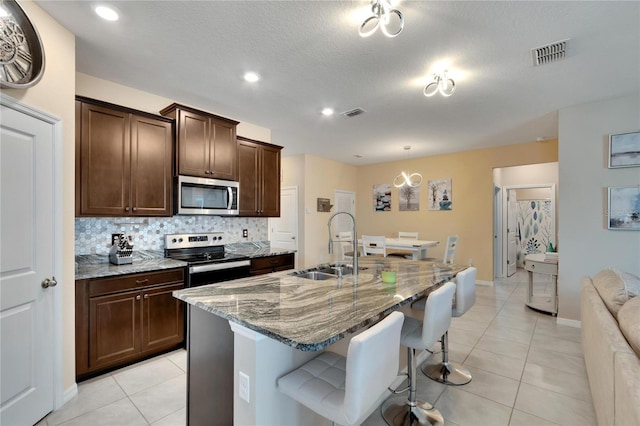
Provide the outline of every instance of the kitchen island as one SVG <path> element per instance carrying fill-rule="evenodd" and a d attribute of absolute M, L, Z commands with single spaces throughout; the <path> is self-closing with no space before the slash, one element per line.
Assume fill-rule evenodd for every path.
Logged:
<path fill-rule="evenodd" d="M 327 349 L 342 353 L 346 346 L 337 342 L 354 334 L 377 322 L 391 312 L 402 308 L 455 276 L 466 266 L 388 258 L 364 257 L 360 259 L 360 270 L 357 277 L 350 275 L 322 280 L 301 278 L 288 271 L 176 291 L 173 295 L 189 304 L 188 355 L 189 380 L 194 379 L 197 386 L 188 386 L 188 421 L 194 425 L 203 420 L 217 424 L 229 424 L 230 408 L 235 425 L 255 424 L 321 424 L 327 422 L 277 391 L 276 379 L 317 355 L 317 351 Z M 383 283 L 380 276 L 383 269 L 396 270 L 397 283 Z M 240 375 L 248 379 L 240 385 Z"/>

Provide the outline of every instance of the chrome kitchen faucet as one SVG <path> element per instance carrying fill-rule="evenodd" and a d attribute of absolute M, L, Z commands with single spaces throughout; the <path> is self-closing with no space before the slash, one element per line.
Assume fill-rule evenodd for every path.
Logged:
<path fill-rule="evenodd" d="M 355 217 L 351 213 L 345 212 L 335 212 L 329 219 L 327 224 L 328 228 L 329 238 L 328 250 L 329 254 L 333 254 L 333 241 L 331 231 L 331 223 L 334 217 L 340 214 L 346 214 L 352 219 L 353 225 L 352 235 L 353 239 L 352 243 L 353 245 L 353 271 L 352 273 L 354 277 L 358 275 L 358 246 L 357 242 L 356 221 Z"/>

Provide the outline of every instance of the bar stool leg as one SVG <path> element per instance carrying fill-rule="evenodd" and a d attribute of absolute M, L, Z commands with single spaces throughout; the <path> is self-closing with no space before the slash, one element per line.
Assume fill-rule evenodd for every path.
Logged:
<path fill-rule="evenodd" d="M 425 425 L 444 426 L 444 420 L 441 414 L 437 409 L 427 402 L 416 401 L 417 379 L 416 373 L 417 371 L 415 349 L 408 347 L 408 364 L 409 390 L 408 401 L 401 404 L 392 404 L 385 406 L 386 402 L 382 407 L 382 414 L 385 421 L 388 425 L 397 426 L 421 426 Z"/>
<path fill-rule="evenodd" d="M 449 385 L 463 385 L 469 383 L 472 378 L 471 374 L 467 369 L 456 363 L 450 363 L 448 360 L 448 330 L 441 339 L 442 357 L 442 362 L 437 364 L 424 364 L 420 370 L 428 377 L 438 382 Z"/>

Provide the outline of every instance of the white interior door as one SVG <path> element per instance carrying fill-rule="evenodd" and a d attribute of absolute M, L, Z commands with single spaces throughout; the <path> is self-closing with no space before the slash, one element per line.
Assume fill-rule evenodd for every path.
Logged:
<path fill-rule="evenodd" d="M 270 240 L 272 246 L 285 249 L 298 250 L 298 187 L 283 187 L 281 190 L 281 214 L 279 218 L 270 218 Z M 299 256 L 296 256 L 296 263 L 297 263 Z"/>
<path fill-rule="evenodd" d="M 334 190 L 334 212 L 347 212 L 355 216 L 355 192 L 340 190 Z M 353 228 L 353 221 L 346 215 L 339 215 L 333 220 L 332 229 L 333 233 L 332 238 L 339 239 L 338 234 L 341 232 L 352 232 Z"/>
<path fill-rule="evenodd" d="M 517 197 L 515 189 L 509 189 L 507 195 L 507 276 L 511 276 L 516 273 L 517 265 L 516 227 L 517 227 L 516 215 L 517 211 Z"/>
<path fill-rule="evenodd" d="M 22 113 L 7 105 L 7 100 L 3 99 L 0 117 L 0 188 L 1 206 L 0 229 L 0 368 L 1 380 L 0 425 L 33 425 L 54 408 L 54 295 L 60 287 L 43 288 L 42 282 L 47 279 L 53 285 L 55 266 L 54 236 L 56 180 L 54 173 L 54 126 L 31 115 Z"/>

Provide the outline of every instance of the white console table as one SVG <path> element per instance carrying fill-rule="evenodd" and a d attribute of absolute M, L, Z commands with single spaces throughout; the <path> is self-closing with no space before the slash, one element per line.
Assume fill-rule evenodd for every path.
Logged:
<path fill-rule="evenodd" d="M 524 259 L 524 268 L 529 272 L 528 290 L 527 294 L 526 305 L 532 309 L 553 315 L 557 315 L 558 309 L 557 284 L 558 264 L 554 262 L 545 262 L 545 253 L 527 254 Z M 535 294 L 533 290 L 534 284 L 534 273 L 550 275 L 552 280 L 553 288 L 551 293 Z"/>

